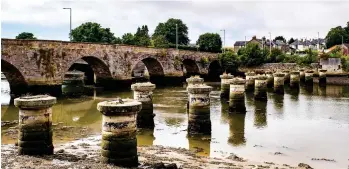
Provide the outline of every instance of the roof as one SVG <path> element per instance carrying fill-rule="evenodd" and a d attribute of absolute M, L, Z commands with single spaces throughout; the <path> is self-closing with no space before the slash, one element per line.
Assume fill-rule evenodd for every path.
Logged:
<path fill-rule="evenodd" d="M 234 44 L 234 46 L 244 46 L 246 42 L 247 44 L 247 41 L 236 41 Z"/>

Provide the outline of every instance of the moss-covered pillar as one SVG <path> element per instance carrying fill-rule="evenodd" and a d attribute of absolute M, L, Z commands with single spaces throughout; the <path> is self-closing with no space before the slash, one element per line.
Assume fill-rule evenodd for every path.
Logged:
<path fill-rule="evenodd" d="M 246 78 L 246 82 L 245 89 L 247 91 L 252 91 L 254 90 L 255 78 L 256 74 L 253 72 L 248 72 L 246 73 L 245 74 Z"/>
<path fill-rule="evenodd" d="M 274 92 L 280 94 L 284 94 L 284 76 L 286 76 L 282 73 L 274 73 Z"/>
<path fill-rule="evenodd" d="M 195 84 L 197 85 L 192 85 L 187 88 L 189 96 L 189 114 L 188 127 L 188 131 L 189 135 L 204 134 L 211 134 L 211 130 L 210 109 L 210 93 L 213 87 L 202 84 Z"/>
<path fill-rule="evenodd" d="M 259 75 L 261 76 L 256 76 L 255 80 L 254 97 L 255 100 L 267 100 L 267 77 L 263 75 Z"/>
<path fill-rule="evenodd" d="M 188 83 L 187 87 L 191 86 L 192 85 L 199 84 L 203 84 L 204 83 L 204 79 L 199 76 L 191 76 L 191 77 L 186 79 L 187 85 Z"/>
<path fill-rule="evenodd" d="M 284 75 L 284 84 L 288 85 L 289 83 L 290 85 L 290 71 L 286 70 L 283 70 L 282 73 L 284 73 L 285 77 Z"/>
<path fill-rule="evenodd" d="M 84 72 L 78 71 L 72 71 L 65 73 L 64 78 L 62 85 L 62 94 L 66 96 L 70 96 L 79 97 L 83 94 L 84 90 L 84 76 L 85 78 Z"/>
<path fill-rule="evenodd" d="M 300 73 L 298 71 L 294 71 L 290 73 L 290 87 L 293 88 L 299 88 L 300 80 Z"/>
<path fill-rule="evenodd" d="M 320 69 L 322 70 L 319 70 L 319 85 L 322 86 L 326 86 L 327 81 L 326 76 L 326 72 L 328 71 L 324 69 Z"/>
<path fill-rule="evenodd" d="M 56 102 L 56 98 L 51 96 L 45 95 L 37 95 L 33 96 L 27 96 L 21 97 L 14 99 L 14 105 L 19 108 L 19 124 L 18 153 L 21 155 L 48 155 L 53 154 L 54 147 L 52 143 L 52 107 Z"/>
<path fill-rule="evenodd" d="M 240 78 L 235 78 L 230 80 L 230 85 L 229 104 L 229 112 L 238 113 L 246 113 L 245 98 L 245 80 Z"/>
<path fill-rule="evenodd" d="M 305 70 L 303 69 L 301 69 L 299 70 L 300 74 L 300 82 L 303 82 L 301 83 L 305 82 Z"/>
<path fill-rule="evenodd" d="M 267 71 L 266 73 L 267 79 L 267 86 L 268 88 L 272 88 L 274 83 L 274 77 L 272 72 L 271 71 Z"/>
<path fill-rule="evenodd" d="M 131 99 L 123 99 L 117 98 L 117 99 L 108 101 L 104 101 L 97 104 L 97 108 L 102 114 L 102 136 L 101 151 L 102 157 L 101 161 L 105 163 L 110 163 L 119 166 L 130 167 L 134 167 L 138 166 L 137 146 L 136 129 L 136 114 L 140 111 L 142 107 L 142 103 Z"/>
<path fill-rule="evenodd" d="M 229 98 L 229 94 L 230 82 L 229 83 L 230 79 L 232 79 L 234 76 L 233 75 L 224 73 L 225 74 L 220 75 L 221 81 L 221 95 L 220 93 L 221 98 L 229 99 L 227 98 Z"/>
<path fill-rule="evenodd" d="M 309 70 L 305 72 L 305 84 L 308 86 L 313 86 L 313 77 L 314 71 L 310 70 Z"/>
<path fill-rule="evenodd" d="M 131 89 L 133 90 L 134 95 L 134 99 L 142 103 L 142 109 L 137 115 L 137 127 L 140 128 L 147 128 L 151 129 L 155 127 L 154 121 L 154 117 L 155 115 L 153 112 L 153 101 L 152 97 L 153 93 L 152 91 L 156 88 L 155 84 L 153 84 L 149 82 L 144 82 L 146 83 L 136 83 L 131 85 Z"/>

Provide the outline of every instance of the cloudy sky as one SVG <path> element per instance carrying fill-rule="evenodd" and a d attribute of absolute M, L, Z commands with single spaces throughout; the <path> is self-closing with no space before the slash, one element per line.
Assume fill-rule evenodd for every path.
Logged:
<path fill-rule="evenodd" d="M 135 32 L 137 27 L 145 24 L 148 25 L 151 35 L 159 22 L 164 22 L 170 17 L 182 19 L 189 29 L 189 36 L 191 43 L 195 43 L 200 34 L 208 32 L 214 32 L 224 34 L 219 30 L 226 29 L 226 46 L 232 46 L 235 41 L 239 40 L 250 39 L 254 34 L 258 37 L 265 36 L 269 39 L 269 31 L 273 38 L 278 35 L 282 35 L 288 39 L 291 37 L 302 38 L 316 38 L 319 31 L 320 37 L 324 37 L 330 28 L 337 26 L 345 26 L 349 18 L 348 12 L 349 6 L 349 0 L 335 1 L 287 1 L 283 0 L 277 1 L 269 1 L 265 0 L 255 1 L 186 1 L 128 1 L 106 0 L 77 0 L 73 1 L 53 0 L 1 0 L 1 38 L 13 38 L 22 31 L 31 32 L 40 39 L 68 40 L 69 26 L 69 11 L 61 9 L 64 7 L 69 7 L 73 8 L 72 22 L 73 28 L 85 22 L 91 21 L 100 23 L 104 27 L 110 27 L 113 33 L 117 36 L 121 36 L 127 32 Z"/>

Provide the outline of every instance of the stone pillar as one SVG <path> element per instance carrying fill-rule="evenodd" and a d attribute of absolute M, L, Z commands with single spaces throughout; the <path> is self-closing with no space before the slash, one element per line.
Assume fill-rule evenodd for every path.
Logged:
<path fill-rule="evenodd" d="M 142 103 L 131 99 L 123 99 L 117 98 L 117 99 L 108 101 L 104 101 L 97 104 L 97 108 L 102 114 L 102 134 L 101 151 L 102 157 L 101 161 L 105 163 L 109 163 L 114 164 L 118 166 L 130 167 L 134 167 L 138 166 L 137 145 L 136 130 L 136 114 L 140 111 L 142 107 Z"/>
<path fill-rule="evenodd" d="M 230 85 L 229 104 L 229 112 L 238 113 L 246 113 L 245 98 L 245 80 L 240 78 L 235 78 L 230 80 Z"/>
<path fill-rule="evenodd" d="M 84 72 L 78 71 L 71 71 L 66 73 L 65 72 L 64 79 L 62 85 L 62 94 L 68 96 L 80 97 L 83 94 L 84 90 Z"/>
<path fill-rule="evenodd" d="M 188 131 L 189 135 L 202 134 L 211 134 L 211 130 L 210 109 L 210 93 L 213 87 L 202 84 L 195 84 L 197 85 L 192 85 L 187 88 L 189 96 L 189 114 L 188 127 Z"/>
<path fill-rule="evenodd" d="M 293 88 L 299 88 L 300 80 L 300 73 L 298 71 L 294 71 L 290 73 L 290 87 Z"/>
<path fill-rule="evenodd" d="M 274 92 L 280 94 L 284 94 L 284 76 L 286 76 L 282 73 L 274 73 Z"/>
<path fill-rule="evenodd" d="M 188 82 L 188 87 L 192 85 L 199 84 L 203 84 L 204 83 L 204 79 L 199 76 L 191 76 L 191 77 L 186 79 L 187 84 Z"/>
<path fill-rule="evenodd" d="M 140 83 L 132 84 L 131 87 L 134 93 L 134 99 L 142 103 L 142 107 L 141 111 L 137 114 L 137 127 L 140 128 L 149 128 L 151 129 L 155 127 L 154 120 L 153 121 L 155 114 L 153 114 L 153 107 L 152 96 L 153 92 L 152 91 L 156 88 L 155 84 L 153 84 L 149 82 L 144 82 L 146 83 Z"/>
<path fill-rule="evenodd" d="M 301 83 L 305 82 L 305 70 L 303 69 L 301 69 L 299 70 L 300 74 L 300 82 L 303 82 Z"/>
<path fill-rule="evenodd" d="M 255 82 L 255 77 L 257 75 L 253 72 L 247 72 L 246 74 L 245 72 L 246 80 L 246 91 L 253 91 Z"/>
<path fill-rule="evenodd" d="M 260 75 L 255 78 L 254 99 L 257 100 L 267 100 L 267 77 L 263 75 Z"/>
<path fill-rule="evenodd" d="M 285 77 L 284 75 L 284 84 L 288 85 L 289 83 L 290 85 L 290 71 L 286 70 L 283 70 L 282 73 L 284 73 Z"/>
<path fill-rule="evenodd" d="M 327 79 L 326 78 L 326 74 L 327 70 L 323 69 L 322 69 L 320 70 L 319 71 L 319 86 L 326 86 Z"/>
<path fill-rule="evenodd" d="M 274 79 L 273 73 L 271 71 L 267 71 L 266 73 L 267 79 L 267 86 L 268 88 L 272 88 L 273 87 Z"/>
<path fill-rule="evenodd" d="M 227 98 L 225 99 L 229 98 L 229 94 L 230 82 L 229 82 L 234 76 L 229 73 L 230 74 L 222 73 L 224 74 L 220 75 L 221 81 L 221 98 Z"/>
<path fill-rule="evenodd" d="M 52 107 L 56 102 L 56 98 L 51 96 L 45 95 L 37 95 L 33 96 L 27 96 L 21 97 L 14 99 L 14 105 L 19 108 L 19 124 L 18 153 L 21 155 L 48 155 L 53 154 L 54 147 L 52 143 Z"/>
<path fill-rule="evenodd" d="M 310 70 L 309 70 L 305 72 L 305 84 L 308 86 L 313 86 L 313 77 L 314 71 Z"/>

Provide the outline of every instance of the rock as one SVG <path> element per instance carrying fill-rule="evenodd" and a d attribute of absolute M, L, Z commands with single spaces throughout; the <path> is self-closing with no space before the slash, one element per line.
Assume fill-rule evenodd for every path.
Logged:
<path fill-rule="evenodd" d="M 56 152 L 58 153 L 64 153 L 64 151 L 65 150 L 61 149 Z"/>
<path fill-rule="evenodd" d="M 303 169 L 314 169 L 312 167 L 307 164 L 303 163 L 299 163 L 298 166 L 299 167 L 301 167 Z"/>
<path fill-rule="evenodd" d="M 165 167 L 164 163 L 160 162 L 161 163 L 156 163 L 151 165 L 151 168 L 156 169 L 165 169 Z"/>
<path fill-rule="evenodd" d="M 173 163 L 168 165 L 167 164 L 166 169 L 178 169 L 177 165 L 175 164 L 177 163 Z"/>

